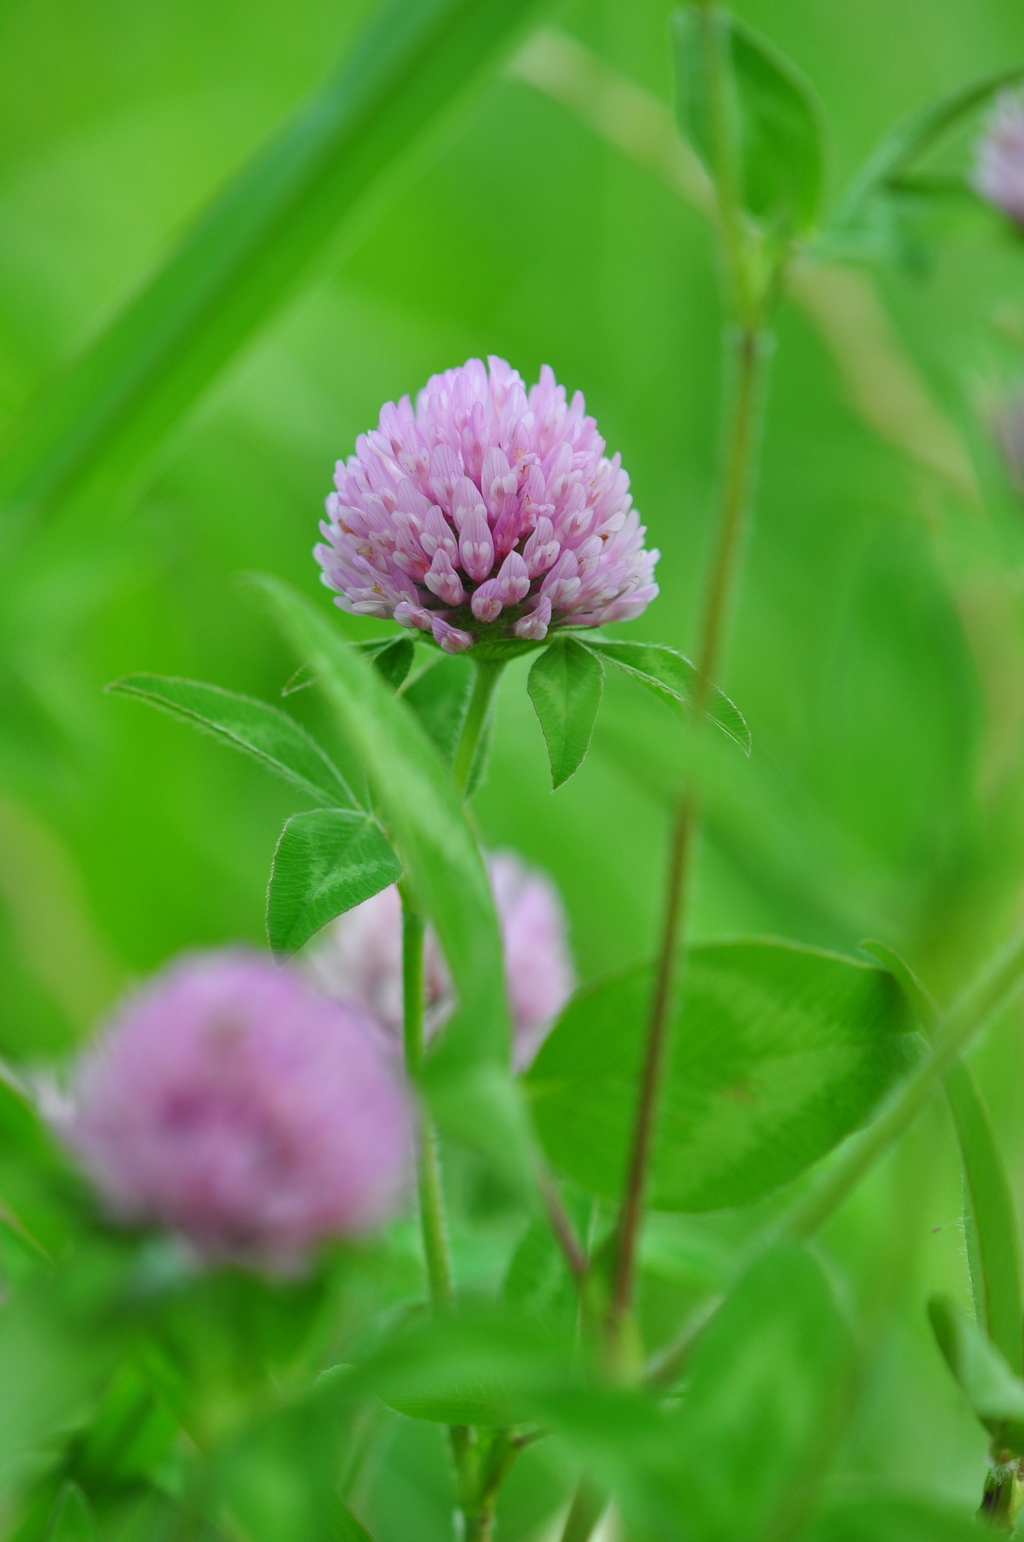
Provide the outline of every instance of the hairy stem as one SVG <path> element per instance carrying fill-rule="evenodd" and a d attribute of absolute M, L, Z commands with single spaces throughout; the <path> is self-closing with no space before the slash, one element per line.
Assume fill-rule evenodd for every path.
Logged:
<path fill-rule="evenodd" d="M 785 1234 L 800 1239 L 808 1238 L 825 1222 L 899 1136 L 910 1126 L 956 1057 L 974 1035 L 1011 1002 L 1024 985 L 1024 935 L 1012 940 L 973 984 L 957 1000 L 941 1020 L 930 1052 L 925 1056 L 868 1129 L 852 1142 L 821 1182 L 790 1214 L 784 1225 Z"/>
<path fill-rule="evenodd" d="M 486 727 L 494 692 L 504 667 L 504 662 L 474 659 L 475 674 L 473 687 L 452 765 L 452 777 L 459 791 L 465 796 L 468 788 L 483 733 Z"/>
<path fill-rule="evenodd" d="M 624 1201 L 619 1226 L 611 1315 L 613 1332 L 631 1307 L 637 1242 L 644 1211 L 649 1164 L 667 1050 L 672 1008 L 680 975 L 693 852 L 699 824 L 699 793 L 692 779 L 682 790 L 673 825 L 660 941 Z M 738 570 L 756 448 L 761 369 L 767 350 L 767 337 L 757 329 L 737 327 L 730 334 L 735 380 L 723 486 L 713 553 L 705 589 L 691 715 L 694 735 L 700 734 L 701 722 L 718 669 Z"/>

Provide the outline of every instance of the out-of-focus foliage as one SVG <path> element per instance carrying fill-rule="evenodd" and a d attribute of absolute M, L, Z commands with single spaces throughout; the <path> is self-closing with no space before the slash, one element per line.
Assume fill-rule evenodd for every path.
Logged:
<path fill-rule="evenodd" d="M 254 567 L 285 575 L 351 640 L 390 630 L 331 611 L 310 555 L 333 464 L 392 399 L 471 354 L 500 353 L 531 379 L 543 361 L 586 394 L 659 548 L 661 598 L 620 636 L 690 649 L 718 461 L 720 312 L 713 240 L 674 140 L 656 140 L 671 104 L 669 5 L 648 0 L 569 0 L 543 18 L 557 29 L 450 115 L 352 210 L 331 256 L 199 397 L 140 482 L 56 509 L 17 550 L 17 582 L 0 584 L 0 1054 L 22 1073 L 42 1072 L 81 1040 L 124 984 L 185 946 L 264 938 L 267 872 L 296 794 L 214 742 L 102 689 L 132 672 L 217 682 L 242 696 L 274 703 L 299 663 L 235 576 Z M 936 1353 L 924 1310 L 932 1293 L 968 1299 L 956 1135 L 938 1103 L 829 1225 L 821 1259 L 783 1247 L 745 1274 L 747 1240 L 775 1216 L 774 1198 L 730 1215 L 653 1214 L 643 1242 L 638 1326 L 674 1389 L 685 1363 L 690 1401 L 662 1416 L 563 1356 L 572 1282 L 547 1232 L 478 1153 L 445 1151 L 456 1276 L 471 1297 L 504 1283 L 503 1307 L 424 1327 L 418 1241 L 404 1220 L 382 1240 L 331 1252 L 308 1279 L 197 1272 L 168 1242 L 106 1230 L 11 1075 L 0 1089 L 0 1473 L 0 1525 L 12 1539 L 243 1537 L 255 1541 L 447 1539 L 455 1494 L 438 1417 L 516 1415 L 555 1431 L 520 1455 L 499 1501 L 500 1538 L 543 1538 L 583 1467 L 619 1488 L 630 1537 L 802 1535 L 817 1542 L 957 1542 L 981 1491 L 986 1446 L 967 1328 L 944 1307 L 965 1398 Z M 949 201 L 904 187 L 862 245 L 883 267 L 798 271 L 780 311 L 753 531 L 724 687 L 744 712 L 754 754 L 707 740 L 705 835 L 693 918 L 697 937 L 766 933 L 854 956 L 865 935 L 884 938 L 944 1002 L 1020 914 L 1024 843 L 1024 512 L 987 431 L 992 402 L 1024 376 L 1024 240 L 966 196 Z M 371 8 L 363 4 L 2 0 L 0 17 L 0 434 L 137 292 L 215 190 L 338 65 Z M 567 900 L 583 980 L 644 966 L 662 893 L 664 828 L 687 752 L 679 710 L 609 667 L 587 759 L 569 776 L 581 731 L 561 730 L 559 787 L 527 690 L 528 657 L 502 678 L 487 773 L 470 810 L 487 846 L 512 845 L 553 875 Z M 833 195 L 901 114 L 973 77 L 1024 59 L 1024 16 L 1011 0 L 903 0 L 886 7 L 738 0 L 734 9 L 812 81 L 830 126 Z M 363 774 L 324 697 L 311 688 L 287 699 L 339 768 L 266 738 L 267 720 L 232 717 L 230 735 L 297 770 L 315 802 L 363 801 Z M 1024 1036 L 1015 1011 L 972 1054 L 1017 1207 L 1024 1198 Z M 407 688 L 428 737 L 451 754 L 470 686 L 464 660 L 446 660 Z M 742 1281 L 688 1365 L 674 1343 L 681 1322 Z M 569 1208 L 599 1255 L 612 1219 L 602 1202 L 570 1189 Z M 491 1089 L 502 1122 L 475 1134 L 493 1159 L 517 1112 Z M 937 169 L 963 171 L 973 121 L 967 119 Z M 405 643 L 376 662 L 391 687 L 410 669 Z M 678 1532 L 684 1484 L 695 1530 Z M 727 1448 L 743 1478 L 713 1467 Z"/>

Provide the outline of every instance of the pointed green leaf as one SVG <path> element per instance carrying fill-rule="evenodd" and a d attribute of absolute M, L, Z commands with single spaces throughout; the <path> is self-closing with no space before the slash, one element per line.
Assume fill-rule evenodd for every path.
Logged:
<path fill-rule="evenodd" d="M 950 1369 L 979 1419 L 999 1446 L 1019 1457 L 1024 1456 L 1024 1382 L 1015 1376 L 998 1350 L 965 1316 L 950 1299 L 935 1295 L 928 1303 L 929 1318 L 940 1349 Z"/>
<path fill-rule="evenodd" d="M 402 866 L 375 821 L 360 812 L 338 809 L 322 809 L 294 815 L 285 825 L 274 856 L 267 901 L 267 933 L 272 950 L 283 955 L 294 953 L 322 926 L 400 879 Z"/>
<path fill-rule="evenodd" d="M 325 752 L 290 716 L 271 705 L 212 685 L 185 679 L 138 673 L 119 679 L 106 687 L 108 692 L 135 697 L 190 722 L 194 726 L 250 756 L 295 785 L 318 802 L 329 806 L 358 807 L 353 793 Z"/>
<path fill-rule="evenodd" d="M 585 646 L 604 660 L 615 664 L 639 680 L 663 699 L 687 705 L 691 702 L 696 670 L 692 663 L 681 654 L 665 644 L 619 641 L 587 637 Z M 706 715 L 749 755 L 751 748 L 751 735 L 742 714 L 727 696 L 716 687 L 712 688 Z"/>
<path fill-rule="evenodd" d="M 431 917 L 455 984 L 459 1005 L 427 1062 L 427 1085 L 436 1117 L 461 1138 L 476 1144 L 514 1182 L 533 1193 L 529 1134 L 522 1106 L 509 1074 L 509 1034 L 501 948 L 492 894 L 480 854 L 458 795 L 443 764 L 414 715 L 311 603 L 275 577 L 264 575 L 254 580 L 298 654 L 310 661 L 334 711 L 341 731 L 367 774 L 388 831 L 425 912 Z"/>
<path fill-rule="evenodd" d="M 67 1480 L 62 1486 L 55 1501 L 47 1533 L 47 1542 L 93 1542 L 97 1534 L 92 1511 L 84 1494 L 77 1484 Z"/>
<path fill-rule="evenodd" d="M 944 1088 L 957 1133 L 963 1167 L 965 1222 L 968 1259 L 977 1321 L 1018 1375 L 1024 1367 L 1024 1355 L 1019 1232 L 1012 1193 L 987 1108 L 971 1072 L 958 1056 L 944 1076 Z M 915 1010 L 922 1029 L 930 1038 L 939 1020 L 936 1004 L 908 965 L 886 945 L 872 941 L 861 944 L 897 977 Z"/>
<path fill-rule="evenodd" d="M 825 163 L 823 114 L 813 89 L 801 72 L 766 39 L 734 17 L 717 8 L 689 6 L 674 16 L 677 112 L 681 130 L 690 141 L 714 181 L 720 179 L 724 171 L 716 144 L 716 115 L 720 113 L 726 140 L 727 171 L 743 209 L 771 226 L 796 231 L 809 229 L 817 216 L 823 192 Z"/>
<path fill-rule="evenodd" d="M 987 1108 L 968 1066 L 958 1058 L 944 1075 L 944 1089 L 954 1120 L 963 1163 L 966 1237 L 973 1295 L 979 1324 L 1018 1376 L 1024 1368 L 1024 1353 L 1018 1227 L 1012 1193 Z"/>
<path fill-rule="evenodd" d="M 903 117 L 883 139 L 855 177 L 831 224 L 837 228 L 856 223 L 863 215 L 865 205 L 871 198 L 905 175 L 914 162 L 973 112 L 995 96 L 998 91 L 1024 79 L 1024 64 L 1019 63 L 974 79 Z"/>
<path fill-rule="evenodd" d="M 108 479 L 122 477 L 139 464 L 287 295 L 362 195 L 496 52 L 511 43 L 531 9 L 520 0 L 391 0 L 374 11 L 337 74 L 311 95 L 201 213 L 163 267 L 17 426 L 0 463 L 0 506 L 22 518 L 53 503 L 102 468 Z"/>
<path fill-rule="evenodd" d="M 915 1060 L 921 1042 L 904 996 L 889 973 L 830 953 L 772 939 L 699 944 L 690 950 L 672 1038 L 652 1161 L 652 1203 L 659 1208 L 694 1212 L 748 1203 L 796 1176 L 869 1118 L 882 1097 Z M 525 1078 L 538 1132 L 553 1164 L 595 1193 L 617 1198 L 624 1179 L 652 986 L 652 972 L 646 965 L 584 989 L 571 1000 Z"/>
<path fill-rule="evenodd" d="M 541 724 L 548 750 L 553 788 L 557 788 L 571 776 L 582 762 L 589 746 L 603 690 L 603 669 L 599 656 L 572 638 L 560 638 L 541 654 L 531 668 L 528 680 L 528 691 Z"/>

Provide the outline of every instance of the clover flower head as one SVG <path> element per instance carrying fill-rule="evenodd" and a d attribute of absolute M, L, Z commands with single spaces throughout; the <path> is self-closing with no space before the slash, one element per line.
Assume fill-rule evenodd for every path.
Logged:
<path fill-rule="evenodd" d="M 336 604 L 353 613 L 388 618 L 429 633 L 440 647 L 453 654 L 491 637 L 541 640 L 557 626 L 595 626 L 636 618 L 659 591 L 652 576 L 659 552 L 647 549 L 619 456 L 605 457 L 605 444 L 578 391 L 570 401 L 547 365 L 529 391 L 506 361 L 492 356 L 486 366 L 479 358 L 430 378 L 413 407 L 408 397 L 382 407 L 378 428 L 358 437 L 355 455 L 338 464 L 316 555 L 325 584 L 339 592 Z"/>
<path fill-rule="evenodd" d="M 361 1232 L 388 1217 L 404 1194 L 411 1144 L 411 1107 L 384 1034 L 361 1007 L 331 1000 L 259 954 L 225 949 L 186 957 L 165 970 L 128 1001 L 80 1060 L 62 1133 L 116 1217 L 128 1222 L 157 1221 L 180 1233 L 200 1256 L 287 1271 L 301 1265 L 314 1244 L 327 1236 Z"/>
<path fill-rule="evenodd" d="M 1024 103 L 1016 92 L 1002 92 L 998 98 L 995 107 L 977 147 L 973 184 L 979 193 L 1020 225 L 1024 226 Z"/>
<path fill-rule="evenodd" d="M 530 1063 L 574 988 L 575 976 L 567 945 L 565 914 L 555 887 L 545 875 L 528 867 L 509 851 L 491 855 L 487 863 L 502 936 L 506 983 L 513 1033 L 513 1067 L 519 1071 Z M 399 1041 L 403 1028 L 401 903 L 394 885 L 336 919 L 308 952 L 302 964 L 319 987 L 341 1000 L 356 1003 L 372 1013 Z M 428 928 L 424 949 L 427 1035 L 436 1033 L 453 1011 L 454 999 L 450 975 L 433 930 Z"/>

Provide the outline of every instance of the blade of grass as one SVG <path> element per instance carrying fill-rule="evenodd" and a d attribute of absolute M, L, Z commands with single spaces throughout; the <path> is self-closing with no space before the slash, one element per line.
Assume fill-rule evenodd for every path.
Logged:
<path fill-rule="evenodd" d="M 521 0 L 388 0 L 372 17 L 339 72 L 309 98 L 215 197 L 152 279 L 16 425 L 0 458 L 0 530 L 10 536 L 93 478 L 109 489 L 138 468 L 224 365 L 249 340 L 323 247 L 355 202 L 504 42 L 511 43 L 532 8 Z"/>

